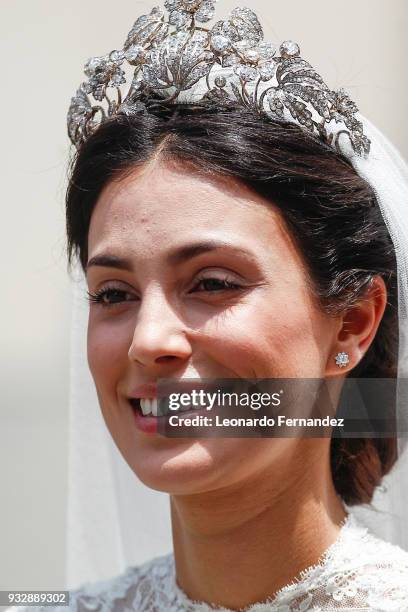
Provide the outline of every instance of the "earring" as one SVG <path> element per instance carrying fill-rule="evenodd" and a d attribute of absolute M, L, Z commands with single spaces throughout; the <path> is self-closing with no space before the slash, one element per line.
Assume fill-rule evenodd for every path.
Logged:
<path fill-rule="evenodd" d="M 335 359 L 336 363 L 339 367 L 344 367 L 350 362 L 348 354 L 345 352 L 340 352 L 336 355 Z"/>

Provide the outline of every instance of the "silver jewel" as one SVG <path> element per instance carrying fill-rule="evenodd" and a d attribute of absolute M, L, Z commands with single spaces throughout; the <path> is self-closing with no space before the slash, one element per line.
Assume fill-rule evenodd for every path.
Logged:
<path fill-rule="evenodd" d="M 123 62 L 125 58 L 125 52 L 122 50 L 113 50 L 109 55 L 109 59 L 114 63 L 117 65 L 121 65 Z"/>
<path fill-rule="evenodd" d="M 125 59 L 130 63 L 136 62 L 137 61 L 143 58 L 144 54 L 144 48 L 140 45 L 132 45 L 126 50 L 125 55 Z"/>
<path fill-rule="evenodd" d="M 231 46 L 231 42 L 229 38 L 225 36 L 221 35 L 214 35 L 211 39 L 211 44 L 213 49 L 219 53 L 223 53 L 227 51 L 230 47 Z"/>
<path fill-rule="evenodd" d="M 237 64 L 234 68 L 234 72 L 244 81 L 253 81 L 257 78 L 259 73 L 258 72 L 254 67 L 243 64 Z"/>
<path fill-rule="evenodd" d="M 263 81 L 268 81 L 272 79 L 274 75 L 276 70 L 276 66 L 275 62 L 271 61 L 267 61 L 269 62 L 264 62 L 258 65 L 259 73 L 262 80 Z"/>
<path fill-rule="evenodd" d="M 227 82 L 224 76 L 223 76 L 220 75 L 215 78 L 215 82 L 216 86 L 220 88 L 225 87 L 225 86 Z"/>
<path fill-rule="evenodd" d="M 245 50 L 243 54 L 245 59 L 249 62 L 254 63 L 258 62 L 260 58 L 260 54 L 258 50 L 249 48 L 251 49 L 249 49 Z"/>
<path fill-rule="evenodd" d="M 265 60 L 269 60 L 273 58 L 273 57 L 276 53 L 277 50 L 276 45 L 272 44 L 274 43 L 265 42 L 261 42 L 258 47 L 258 50 L 260 54 L 260 57 Z"/>
<path fill-rule="evenodd" d="M 195 19 L 200 22 L 206 22 L 210 20 L 214 17 L 215 11 L 215 0 L 211 1 L 203 2 L 202 4 L 195 14 Z"/>
<path fill-rule="evenodd" d="M 281 44 L 280 48 L 280 52 L 282 56 L 287 57 L 291 57 L 298 56 L 300 53 L 300 48 L 298 44 L 292 41 L 286 41 Z"/>
<path fill-rule="evenodd" d="M 174 25 L 177 29 L 181 28 L 191 21 L 191 19 L 189 15 L 186 11 L 175 11 L 177 10 L 173 11 L 169 14 L 169 24 Z"/>
<path fill-rule="evenodd" d="M 148 15 L 141 15 L 135 22 L 126 39 L 123 49 L 115 49 L 107 55 L 89 58 L 83 70 L 88 80 L 84 81 L 72 99 L 67 118 L 69 138 L 78 148 L 97 127 L 111 116 L 119 113 L 132 114 L 132 108 L 137 112 L 152 92 L 158 92 L 163 102 L 176 103 L 179 95 L 197 84 L 200 92 L 199 100 L 221 102 L 227 106 L 236 105 L 251 109 L 260 117 L 292 121 L 340 151 L 339 139 L 342 134 L 347 136 L 355 152 L 361 155 L 370 153 L 370 140 L 364 135 L 362 123 L 355 117 L 359 109 L 344 90 L 331 91 L 320 76 L 307 61 L 301 58 L 299 45 L 292 41 L 284 41 L 279 47 L 263 40 L 263 29 L 255 13 L 250 8 L 234 8 L 226 19 L 217 21 L 210 29 L 201 25 L 214 17 L 216 0 L 165 0 L 163 8 L 155 6 Z M 133 68 L 130 87 L 125 96 L 121 86 L 127 82 L 125 70 L 128 65 Z"/>
<path fill-rule="evenodd" d="M 340 352 L 336 355 L 335 359 L 336 363 L 339 367 L 344 367 L 350 362 L 348 354 L 345 352 Z"/>
<path fill-rule="evenodd" d="M 240 62 L 240 60 L 239 56 L 234 53 L 230 53 L 223 57 L 222 66 L 225 67 L 231 67 Z"/>

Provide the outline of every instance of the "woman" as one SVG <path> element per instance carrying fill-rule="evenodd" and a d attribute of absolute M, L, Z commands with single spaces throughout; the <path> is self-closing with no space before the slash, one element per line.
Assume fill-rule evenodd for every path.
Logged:
<path fill-rule="evenodd" d="M 108 582 L 84 586 L 71 594 L 72 609 L 137 610 L 335 610 L 339 609 L 408 610 L 408 553 L 370 534 L 347 512 L 347 506 L 369 503 L 381 478 L 391 470 L 397 458 L 396 436 L 366 438 L 312 437 L 268 438 L 167 437 L 157 433 L 156 401 L 158 380 L 283 378 L 332 380 L 341 385 L 348 376 L 364 378 L 396 378 L 398 369 L 398 299 L 396 254 L 373 187 L 357 171 L 341 147 L 344 140 L 362 158 L 370 152 L 370 140 L 355 115 L 357 110 L 344 93 L 335 95 L 302 59 L 295 43 L 284 43 L 278 55 L 263 43 L 259 24 L 251 10 L 239 9 L 213 30 L 209 51 L 201 34 L 191 44 L 196 25 L 213 17 L 213 2 L 165 2 L 179 37 L 171 34 L 159 8 L 135 23 L 122 51 L 111 52 L 108 61 L 94 58 L 87 65 L 88 83 L 78 91 L 69 115 L 69 134 L 78 148 L 66 197 L 69 262 L 77 255 L 87 279 L 89 295 L 88 360 L 106 426 L 130 469 L 147 486 L 170 494 L 174 553 L 129 570 Z M 124 102 L 106 97 L 106 87 L 118 87 L 125 81 L 121 66 L 125 58 L 143 72 Z M 227 100 L 226 53 L 232 46 L 239 65 L 234 72 L 242 86 L 233 104 Z M 280 69 L 280 82 L 269 99 L 268 118 L 253 102 Z M 109 100 L 109 110 L 89 106 L 87 94 Z M 214 88 L 203 89 L 213 67 L 219 70 Z M 283 80 L 291 65 L 293 79 Z M 206 102 L 197 103 L 207 90 Z"/>
<path fill-rule="evenodd" d="M 263 601 L 293 581 L 304 568 L 315 567 L 301 584 L 281 593 L 269 609 L 283 609 L 283 605 L 318 607 L 370 605 L 373 610 L 379 596 L 408 603 L 404 580 L 408 554 L 367 536 L 349 521 L 343 504 L 368 503 L 376 486 L 395 460 L 395 450 L 391 440 L 308 438 L 271 439 L 168 438 L 143 430 L 140 407 L 134 407 L 134 398 L 155 397 L 154 382 L 162 378 L 320 378 L 358 371 L 361 376 L 391 377 L 395 371 L 395 256 L 370 189 L 348 164 L 293 126 L 271 125 L 269 132 L 258 120 L 239 113 L 196 113 L 182 109 L 171 121 L 151 112 L 132 118 L 118 118 L 100 127 L 81 149 L 67 199 L 70 248 L 78 246 L 80 259 L 87 265 L 87 279 L 91 300 L 88 337 L 88 358 L 105 422 L 128 465 L 147 486 L 170 493 L 177 582 L 189 598 L 237 609 Z M 173 566 L 169 557 L 119 580 L 120 594 L 133 609 L 190 609 L 180 593 L 168 582 Z M 388 571 L 374 565 L 379 554 L 393 560 Z M 334 357 L 340 352 L 349 354 L 350 364 L 340 369 Z M 279 174 L 279 183 L 262 183 L 263 176 Z M 327 549 L 334 560 L 317 565 Z M 367 571 L 373 584 L 372 592 L 366 593 Z M 357 578 L 350 581 L 348 571 L 357 567 Z M 190 252 L 174 264 L 175 253 Z M 121 171 L 113 181 L 108 175 L 119 167 Z M 404 572 L 394 574 L 397 559 Z M 107 589 L 117 596 L 115 583 Z"/>

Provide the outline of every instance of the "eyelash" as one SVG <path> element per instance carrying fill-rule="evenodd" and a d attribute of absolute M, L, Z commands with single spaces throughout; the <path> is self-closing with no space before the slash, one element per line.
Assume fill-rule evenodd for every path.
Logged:
<path fill-rule="evenodd" d="M 113 303 L 107 303 L 103 302 L 104 297 L 112 293 L 119 294 L 126 294 L 129 292 L 113 287 L 102 288 L 94 293 L 87 291 L 87 298 L 88 302 L 97 304 L 103 307 L 113 307 L 121 304 L 124 302 L 133 300 L 123 300 Z M 201 283 L 208 281 L 217 281 L 224 284 L 224 288 L 213 291 L 208 290 L 209 293 L 219 293 L 223 291 L 228 291 L 241 289 L 243 287 L 237 283 L 233 283 L 224 278 L 209 277 L 205 278 L 199 279 L 197 283 L 192 289 L 196 289 Z"/>
<path fill-rule="evenodd" d="M 208 281 L 214 281 L 214 280 L 224 284 L 224 288 L 221 291 L 224 290 L 236 290 L 242 288 L 242 286 L 237 283 L 234 283 L 227 280 L 227 278 L 208 277 L 199 279 L 198 280 L 196 284 L 192 289 L 196 289 L 201 283 Z M 220 292 L 220 288 L 219 290 L 212 291 L 214 292 L 208 291 L 211 293 L 215 293 Z"/>
<path fill-rule="evenodd" d="M 119 294 L 124 294 L 129 293 L 123 290 L 111 287 L 102 289 L 94 293 L 87 291 L 87 299 L 90 303 L 94 303 L 102 306 L 103 307 L 112 307 L 119 304 L 123 303 L 123 301 L 132 301 L 130 300 L 123 300 L 113 303 L 107 303 L 103 302 L 103 298 L 108 295 L 112 293 Z"/>

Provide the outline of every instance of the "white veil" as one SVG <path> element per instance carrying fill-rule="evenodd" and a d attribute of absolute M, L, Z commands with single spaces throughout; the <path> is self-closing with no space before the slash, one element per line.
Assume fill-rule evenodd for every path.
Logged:
<path fill-rule="evenodd" d="M 71 384 L 69 438 L 69 481 L 67 523 L 67 588 L 75 588 L 81 583 L 108 578 L 122 572 L 127 566 L 139 563 L 150 557 L 170 551 L 172 546 L 167 495 L 149 490 L 139 482 L 120 455 L 110 436 L 102 419 L 92 378 L 88 369 L 86 353 L 87 317 L 86 286 L 79 268 L 73 282 L 73 311 L 71 345 Z M 372 142 L 370 155 L 366 158 L 358 156 L 344 140 L 344 153 L 352 162 L 357 172 L 372 185 L 394 244 L 397 256 L 399 296 L 399 344 L 398 381 L 408 380 L 408 170 L 404 160 L 393 146 L 368 120 L 363 118 L 365 133 Z M 408 550 L 408 527 L 404 512 L 408 505 L 408 462 L 407 439 L 408 403 L 405 396 L 405 387 L 398 390 L 397 410 L 399 458 L 391 472 L 376 489 L 372 504 L 348 508 L 377 535 Z"/>
<path fill-rule="evenodd" d="M 73 589 L 84 583 L 108 578 L 118 574 L 129 565 L 138 564 L 150 557 L 170 551 L 172 546 L 168 495 L 150 490 L 138 480 L 120 454 L 111 437 L 100 412 L 96 391 L 87 361 L 87 323 L 89 306 L 86 297 L 86 285 L 82 271 L 76 269 L 73 276 L 72 289 L 72 310 L 70 362 L 69 437 L 66 582 L 66 588 Z"/>

